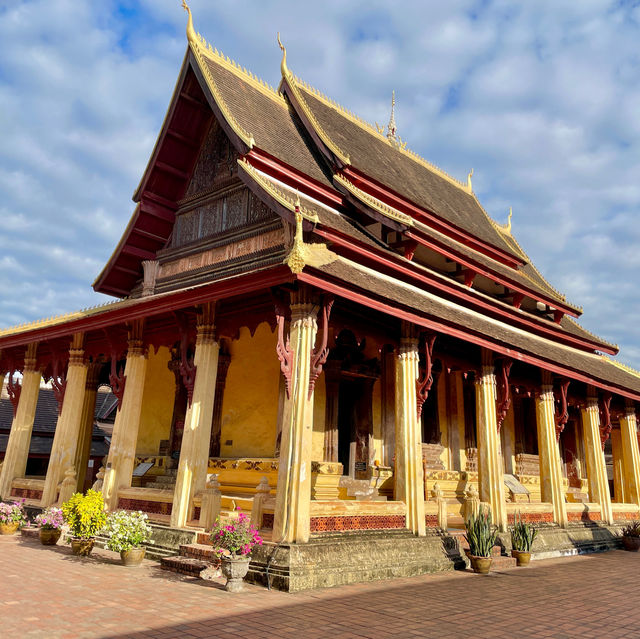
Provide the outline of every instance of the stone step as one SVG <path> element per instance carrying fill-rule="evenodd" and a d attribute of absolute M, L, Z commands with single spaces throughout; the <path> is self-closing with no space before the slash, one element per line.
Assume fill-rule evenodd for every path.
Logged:
<path fill-rule="evenodd" d="M 210 534 L 207 532 L 198 532 L 196 536 L 196 543 L 197 545 L 201 545 L 212 546 L 212 544 L 210 538 Z"/>
<path fill-rule="evenodd" d="M 193 543 L 195 544 L 186 544 L 180 546 L 179 556 L 197 559 L 211 563 L 219 563 L 219 557 L 211 544 Z"/>
<path fill-rule="evenodd" d="M 39 535 L 40 527 L 33 527 L 23 527 L 20 531 L 21 537 L 31 540 L 39 541 Z"/>
<path fill-rule="evenodd" d="M 195 577 L 200 577 L 200 573 L 204 570 L 210 567 L 209 563 L 205 561 L 189 557 L 177 556 L 173 556 L 171 557 L 165 557 L 161 559 L 161 568 L 173 572 L 187 575 Z"/>
<path fill-rule="evenodd" d="M 515 558 L 508 556 L 493 556 L 492 558 L 491 571 L 498 571 L 506 569 L 514 568 L 517 564 L 517 560 Z"/>

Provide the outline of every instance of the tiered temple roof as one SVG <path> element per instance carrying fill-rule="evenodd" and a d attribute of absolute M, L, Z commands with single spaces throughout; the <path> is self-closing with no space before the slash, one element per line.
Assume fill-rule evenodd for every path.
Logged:
<path fill-rule="evenodd" d="M 602 355 L 617 355 L 617 347 L 584 329 L 574 319 L 583 312 L 542 277 L 508 228 L 493 222 L 473 192 L 471 176 L 463 183 L 406 149 L 406 145 L 367 123 L 320 94 L 289 72 L 284 46 L 280 82 L 277 91 L 209 46 L 195 31 L 189 14 L 188 47 L 175 91 L 152 156 L 134 196 L 136 208 L 123 237 L 94 284 L 94 290 L 126 299 L 106 306 L 38 324 L 0 331 L 0 349 L 80 330 L 99 330 L 111 322 L 163 313 L 210 298 L 230 296 L 238 292 L 233 279 L 254 275 L 255 288 L 293 281 L 305 281 L 368 306 L 467 341 L 629 397 L 640 399 L 640 374 Z M 205 263 L 158 287 L 155 296 L 140 298 L 143 262 L 169 258 L 178 216 L 191 201 L 187 190 L 212 127 L 218 127 L 227 137 L 235 155 L 229 159 L 241 182 L 288 225 L 294 225 L 299 212 L 304 247 L 301 270 L 282 267 L 290 246 L 282 246 L 242 263 Z"/>

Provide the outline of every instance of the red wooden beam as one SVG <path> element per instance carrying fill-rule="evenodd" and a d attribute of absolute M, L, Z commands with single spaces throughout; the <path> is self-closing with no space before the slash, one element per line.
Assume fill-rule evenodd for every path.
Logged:
<path fill-rule="evenodd" d="M 387 303 L 347 288 L 343 283 L 336 283 L 311 274 L 310 272 L 304 271 L 297 275 L 297 279 L 323 290 L 353 301 L 368 307 L 427 328 L 489 349 L 494 352 L 535 366 L 559 375 L 566 376 L 637 401 L 640 400 L 640 393 L 614 386 L 609 383 L 598 380 L 583 373 L 543 359 L 535 355 L 529 354 L 509 347 L 478 334 L 468 332 L 442 322 L 421 316 L 413 312 L 394 307 Z"/>
<path fill-rule="evenodd" d="M 130 255 L 139 258 L 143 260 L 154 260 L 156 256 L 155 253 L 133 246 L 127 243 L 122 249 L 121 253 Z"/>
<path fill-rule="evenodd" d="M 420 287 L 425 285 L 442 293 L 459 303 L 472 307 L 508 323 L 516 324 L 538 333 L 583 349 L 593 350 L 597 349 L 612 355 L 616 354 L 615 350 L 603 344 L 587 341 L 560 330 L 553 324 L 548 323 L 541 319 L 529 318 L 513 310 L 495 305 L 448 282 L 444 276 L 439 277 L 424 270 L 419 271 L 401 262 L 399 257 L 379 253 L 368 247 L 331 229 L 319 226 L 314 232 L 349 253 L 355 253 L 361 263 L 365 260 L 376 268 L 392 274 L 402 281 L 412 282 Z"/>

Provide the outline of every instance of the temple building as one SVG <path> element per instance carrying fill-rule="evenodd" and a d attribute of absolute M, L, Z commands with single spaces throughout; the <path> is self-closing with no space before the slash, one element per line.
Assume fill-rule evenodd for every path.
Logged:
<path fill-rule="evenodd" d="M 87 467 L 86 431 L 92 423 L 98 386 L 109 385 L 118 401 L 110 447 L 95 481 L 110 509 L 141 509 L 166 530 L 199 531 L 239 507 L 249 512 L 269 541 L 254 554 L 250 576 L 291 590 L 448 568 L 455 564 L 451 532 L 462 527 L 466 514 L 486 503 L 500 529 L 506 531 L 515 514 L 540 526 L 540 557 L 611 544 L 621 522 L 640 518 L 640 462 L 637 426 L 640 374 L 616 361 L 617 347 L 583 328 L 577 321 L 582 312 L 540 274 L 507 226 L 492 221 L 473 192 L 471 173 L 462 183 L 409 150 L 397 134 L 393 113 L 388 127 L 371 126 L 293 75 L 282 43 L 281 81 L 276 90 L 219 52 L 195 32 L 189 10 L 186 54 L 156 145 L 134 196 L 135 210 L 115 250 L 92 287 L 119 299 L 105 305 L 0 331 L 0 366 L 13 407 L 13 420 L 0 476 L 0 497 L 27 496 L 33 505 L 50 506 L 80 486 Z M 46 472 L 26 476 L 35 409 L 43 376 L 56 387 L 61 406 Z M 612 459 L 608 477 L 605 446 Z"/>

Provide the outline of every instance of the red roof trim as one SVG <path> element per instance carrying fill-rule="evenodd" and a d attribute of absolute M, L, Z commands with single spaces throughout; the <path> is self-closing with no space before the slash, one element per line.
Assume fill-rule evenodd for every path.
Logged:
<path fill-rule="evenodd" d="M 382 301 L 373 299 L 346 287 L 342 284 L 331 282 L 304 271 L 297 275 L 297 279 L 321 289 L 351 300 L 368 307 L 438 332 L 444 333 L 460 339 L 486 348 L 511 358 L 542 368 L 558 375 L 566 376 L 578 381 L 593 385 L 604 390 L 635 400 L 640 400 L 640 394 L 602 382 L 582 373 L 557 364 L 503 345 L 478 335 L 457 328 L 444 323 L 428 319 L 415 313 L 394 307 Z"/>

